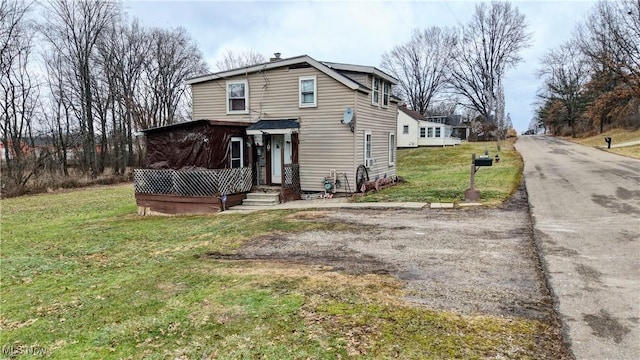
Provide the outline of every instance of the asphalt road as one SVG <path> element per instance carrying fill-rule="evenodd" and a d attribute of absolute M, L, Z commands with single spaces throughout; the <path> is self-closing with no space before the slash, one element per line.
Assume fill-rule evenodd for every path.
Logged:
<path fill-rule="evenodd" d="M 567 339 L 576 359 L 640 359 L 640 161 L 545 136 L 523 136 L 515 143 L 525 162 L 524 174 L 534 225 L 534 231 L 551 291 L 554 297 Z"/>

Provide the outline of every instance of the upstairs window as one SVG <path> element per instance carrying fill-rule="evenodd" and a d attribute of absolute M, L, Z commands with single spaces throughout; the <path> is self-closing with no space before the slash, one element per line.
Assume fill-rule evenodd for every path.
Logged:
<path fill-rule="evenodd" d="M 373 77 L 372 84 L 372 104 L 375 105 L 379 105 L 380 101 L 380 79 L 376 77 Z"/>
<path fill-rule="evenodd" d="M 409 134 L 409 126 L 407 125 L 403 125 L 403 134 Z"/>
<path fill-rule="evenodd" d="M 317 107 L 317 81 L 316 76 L 307 76 L 299 78 L 299 107 Z"/>
<path fill-rule="evenodd" d="M 248 113 L 248 84 L 246 80 L 242 80 L 240 81 L 229 81 L 226 83 L 227 89 L 227 114 L 239 113 L 244 114 Z"/>
<path fill-rule="evenodd" d="M 389 103 L 389 100 L 391 85 L 390 83 L 385 81 L 384 83 L 383 81 L 383 104 L 381 104 L 385 107 L 387 107 Z"/>

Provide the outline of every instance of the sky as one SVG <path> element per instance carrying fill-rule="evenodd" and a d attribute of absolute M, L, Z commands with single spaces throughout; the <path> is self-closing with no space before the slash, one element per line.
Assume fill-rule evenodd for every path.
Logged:
<path fill-rule="evenodd" d="M 408 40 L 413 29 L 422 29 L 433 26 L 453 26 L 467 23 L 471 18 L 477 2 L 469 0 L 427 1 L 181 1 L 166 1 L 126 0 L 123 5 L 130 17 L 138 18 L 145 26 L 162 27 L 185 27 L 198 45 L 212 71 L 216 70 L 214 64 L 227 49 L 236 52 L 254 50 L 268 57 L 278 51 L 284 58 L 307 54 L 316 60 L 366 65 L 380 67 L 382 55 Z M 531 46 L 522 51 L 523 61 L 507 72 L 504 80 L 506 112 L 510 114 L 515 129 L 520 133 L 527 129 L 535 111 L 536 92 L 541 82 L 536 75 L 540 60 L 545 53 L 570 39 L 577 23 L 583 21 L 594 4 L 592 0 L 562 1 L 539 1 L 511 1 L 525 17 L 532 40 Z"/>

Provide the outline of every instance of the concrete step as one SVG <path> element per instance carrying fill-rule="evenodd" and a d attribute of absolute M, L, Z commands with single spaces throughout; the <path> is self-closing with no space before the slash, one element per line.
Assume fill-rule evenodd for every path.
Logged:
<path fill-rule="evenodd" d="M 279 201 L 263 200 L 245 200 L 247 199 L 243 200 L 242 205 L 249 206 L 260 206 L 267 207 L 279 204 Z"/>
<path fill-rule="evenodd" d="M 264 200 L 277 201 L 279 202 L 279 193 L 275 193 L 255 192 L 251 192 L 253 193 L 249 193 L 245 194 L 247 195 L 246 199 L 249 200 L 255 200 L 260 201 Z"/>
<path fill-rule="evenodd" d="M 271 193 L 257 192 L 247 193 L 247 198 L 243 200 L 242 205 L 245 206 L 249 206 L 253 207 L 258 206 L 267 207 L 280 204 L 279 193 Z"/>

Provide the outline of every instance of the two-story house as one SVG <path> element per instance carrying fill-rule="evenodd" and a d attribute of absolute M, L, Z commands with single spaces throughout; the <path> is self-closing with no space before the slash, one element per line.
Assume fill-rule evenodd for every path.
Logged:
<path fill-rule="evenodd" d="M 192 90 L 194 123 L 206 131 L 182 137 L 192 139 L 204 136 L 198 148 L 202 155 L 198 164 L 199 168 L 250 167 L 253 185 L 279 185 L 292 180 L 284 174 L 285 165 L 296 164 L 300 191 L 305 192 L 321 192 L 330 187 L 333 192 L 357 192 L 360 180 L 355 177 L 364 173 L 371 179 L 396 176 L 396 128 L 398 99 L 392 95 L 392 87 L 398 83 L 396 79 L 375 67 L 318 61 L 306 55 L 289 58 L 277 57 L 266 63 L 196 77 L 186 81 Z M 146 131 L 148 137 L 184 128 L 189 124 L 180 124 L 158 129 Z M 158 161 L 147 161 L 150 167 L 161 168 Z M 149 153 L 161 154 L 156 147 Z M 190 165 L 182 162 L 181 167 Z"/>
<path fill-rule="evenodd" d="M 392 96 L 392 86 L 398 83 L 396 79 L 374 67 L 316 61 L 305 55 L 286 59 L 273 59 L 268 63 L 197 77 L 186 81 L 193 89 L 193 118 L 244 122 L 250 124 L 246 132 L 255 148 L 256 159 L 252 165 L 258 168 L 256 184 L 281 184 L 281 163 L 297 162 L 300 166 L 300 184 L 303 191 L 324 191 L 323 180 L 334 173 L 345 174 L 353 190 L 356 184 L 355 174 L 359 165 L 366 165 L 370 177 L 395 176 L 395 139 L 397 99 Z M 340 191 L 347 191 L 344 181 Z"/>

